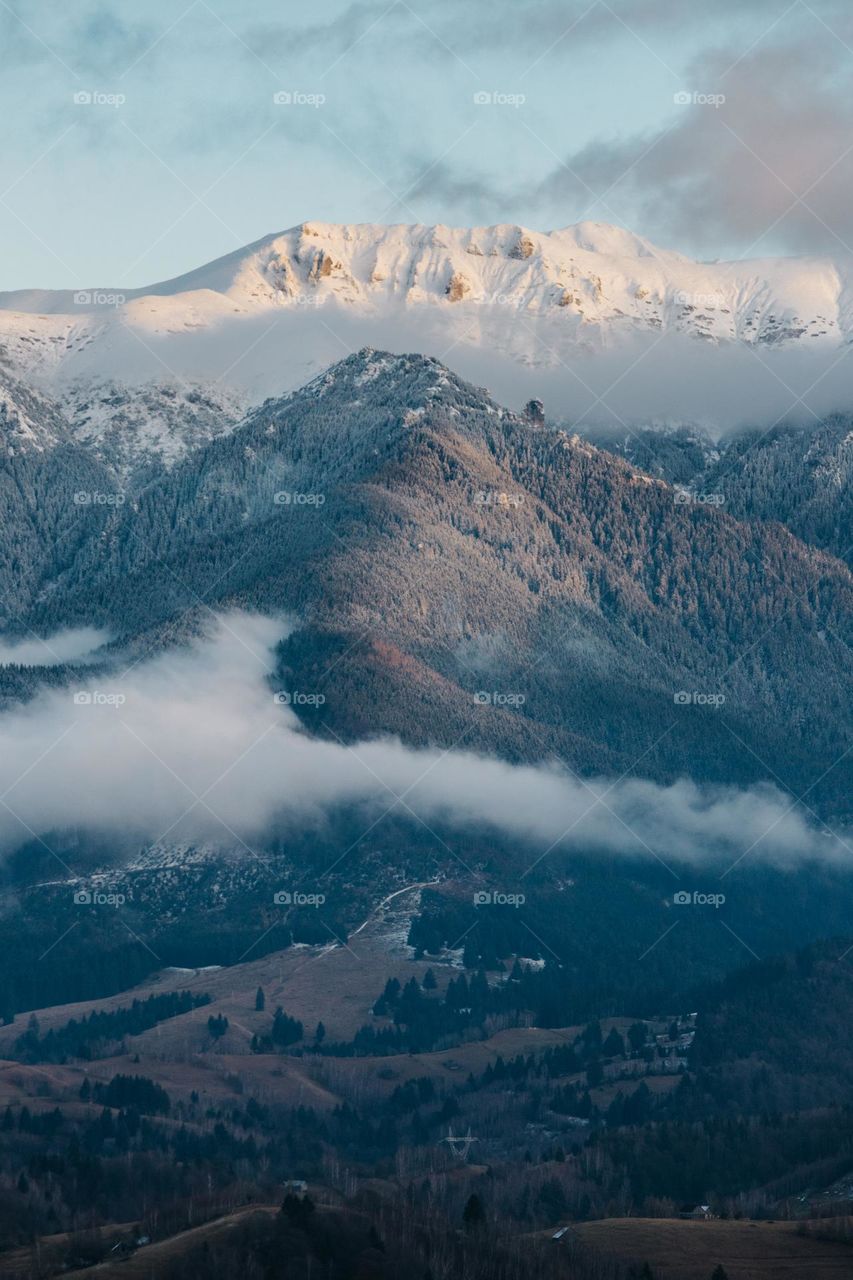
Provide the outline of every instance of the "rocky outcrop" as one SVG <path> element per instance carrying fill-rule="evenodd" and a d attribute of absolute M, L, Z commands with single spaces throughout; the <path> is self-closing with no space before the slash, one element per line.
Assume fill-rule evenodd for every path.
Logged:
<path fill-rule="evenodd" d="M 535 248 L 533 241 L 525 234 L 521 234 L 516 244 L 510 251 L 509 257 L 524 260 L 529 258 L 533 255 Z"/>
<path fill-rule="evenodd" d="M 454 272 L 445 290 L 447 298 L 451 302 L 458 302 L 471 292 L 470 285 L 464 276 L 460 273 Z"/>

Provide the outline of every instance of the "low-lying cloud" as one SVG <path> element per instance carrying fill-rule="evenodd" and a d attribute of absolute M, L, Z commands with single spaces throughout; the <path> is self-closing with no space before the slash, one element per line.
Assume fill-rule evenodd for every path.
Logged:
<path fill-rule="evenodd" d="M 12 664 L 41 667 L 83 662 L 90 658 L 97 649 L 109 641 L 109 634 L 92 626 L 65 630 L 45 638 L 34 636 L 23 639 L 5 639 L 0 636 L 0 666 Z"/>
<path fill-rule="evenodd" d="M 210 839 L 248 852 L 278 818 L 313 821 L 338 805 L 361 805 L 371 822 L 386 810 L 415 813 L 422 821 L 484 826 L 524 840 L 533 861 L 552 846 L 686 863 L 746 854 L 788 864 L 811 857 L 842 859 L 850 850 L 841 838 L 811 827 L 803 812 L 772 786 L 705 791 L 686 779 L 666 787 L 638 779 L 579 781 L 557 768 L 520 767 L 466 753 L 412 750 L 389 738 L 347 746 L 306 736 L 291 708 L 276 701 L 265 677 L 272 664 L 270 650 L 286 629 L 284 622 L 231 613 L 219 619 L 212 635 L 194 648 L 163 654 L 123 675 L 45 692 L 30 704 L 0 717 L 0 843 L 9 850 L 31 837 L 65 829 L 81 829 L 148 842 Z M 315 692 L 293 690 L 295 703 Z"/>
<path fill-rule="evenodd" d="M 586 342 L 567 337 L 565 316 L 517 312 L 509 306 L 457 303 L 450 318 L 444 305 L 419 309 L 391 306 L 366 314 L 329 302 L 325 305 L 282 308 L 271 322 L 268 313 L 207 329 L 138 340 L 125 325 L 116 335 L 111 357 L 122 378 L 134 384 L 162 378 L 163 360 L 190 380 L 215 381 L 226 367 L 230 384 L 255 403 L 294 390 L 348 354 L 367 345 L 396 353 L 422 352 L 436 357 L 463 378 L 488 389 L 497 401 L 519 410 L 532 396 L 544 400 L 548 419 L 589 431 L 597 426 L 685 424 L 700 426 L 714 436 L 738 429 L 786 422 L 808 426 L 831 413 L 850 411 L 852 348 L 814 343 L 816 349 L 703 341 L 678 333 L 626 334 L 613 342 L 600 342 L 592 325 Z M 235 363 L 234 346 L 243 353 Z"/>

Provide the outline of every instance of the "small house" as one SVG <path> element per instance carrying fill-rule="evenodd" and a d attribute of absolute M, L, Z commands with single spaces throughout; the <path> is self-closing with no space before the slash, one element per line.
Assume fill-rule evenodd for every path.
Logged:
<path fill-rule="evenodd" d="M 694 1207 L 687 1206 L 679 1213 L 679 1217 L 683 1220 L 706 1221 L 713 1219 L 715 1216 L 711 1210 L 710 1206 L 706 1204 L 701 1204 Z"/>

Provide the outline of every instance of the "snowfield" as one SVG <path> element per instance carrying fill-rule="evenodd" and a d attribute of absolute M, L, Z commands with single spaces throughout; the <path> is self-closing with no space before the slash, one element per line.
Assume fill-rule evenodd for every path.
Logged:
<path fill-rule="evenodd" d="M 559 315 L 564 342 L 605 342 L 632 330 L 676 331 L 712 340 L 767 344 L 820 341 L 837 345 L 853 337 L 851 263 L 815 258 L 699 263 L 615 226 L 588 222 L 546 233 L 511 225 L 474 228 L 414 225 L 341 225 L 309 222 L 275 234 L 184 275 L 143 289 L 91 288 L 76 292 L 35 290 L 0 293 L 0 339 L 19 369 L 73 376 L 99 367 L 102 378 L 129 371 L 110 368 L 111 361 L 130 362 L 128 331 L 144 343 L 156 338 L 193 336 L 203 344 L 212 331 L 238 326 L 260 315 L 272 320 L 281 308 L 307 311 L 333 302 L 372 316 L 401 306 L 409 311 L 441 309 L 451 327 L 469 321 L 505 329 L 502 346 L 518 356 L 523 350 L 516 321 L 545 314 Z"/>
<path fill-rule="evenodd" d="M 158 460 L 174 462 L 197 444 L 231 429 L 250 405 L 295 389 L 348 352 L 366 346 L 428 352 L 451 362 L 473 380 L 513 376 L 521 394 L 539 394 L 533 381 L 598 360 L 601 391 L 622 380 L 607 371 L 620 354 L 643 342 L 646 350 L 665 336 L 697 352 L 724 351 L 756 370 L 766 360 L 834 361 L 853 339 L 852 261 L 816 258 L 699 263 L 618 227 L 589 222 L 545 233 L 511 225 L 472 227 L 306 223 L 267 237 L 173 280 L 133 290 L 116 287 L 0 292 L 0 385 L 16 379 L 30 391 L 60 403 L 72 436 L 100 449 L 106 460 L 124 470 Z M 3 410 L 18 447 L 45 447 L 58 433 L 20 397 L 7 398 Z M 659 409 L 655 402 L 649 411 L 683 421 L 681 407 Z M 784 397 L 785 372 L 767 385 Z M 726 382 L 716 369 L 709 376 L 712 390 Z M 699 390 L 687 405 L 708 399 Z M 803 389 L 817 380 L 806 371 Z M 649 364 L 651 386 L 660 381 Z"/>

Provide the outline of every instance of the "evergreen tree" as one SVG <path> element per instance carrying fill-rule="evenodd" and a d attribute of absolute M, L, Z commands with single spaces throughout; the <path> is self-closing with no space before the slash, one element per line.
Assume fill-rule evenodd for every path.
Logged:
<path fill-rule="evenodd" d="M 276 1008 L 271 1034 L 272 1042 L 279 1047 L 284 1047 L 297 1042 L 303 1038 L 304 1030 L 302 1022 L 285 1014 L 281 1007 Z"/>
<path fill-rule="evenodd" d="M 289 1193 L 285 1198 L 282 1205 L 282 1212 L 292 1226 L 305 1230 L 311 1222 L 315 1209 L 314 1203 L 308 1195 L 301 1197 Z"/>
<path fill-rule="evenodd" d="M 631 1048 L 634 1052 L 638 1052 L 642 1049 L 646 1042 L 647 1036 L 647 1028 L 645 1023 L 640 1022 L 636 1022 L 628 1029 L 628 1040 Z"/>
<path fill-rule="evenodd" d="M 586 1072 L 586 1080 L 589 1087 L 592 1088 L 599 1086 L 604 1080 L 604 1071 L 601 1062 L 596 1058 L 591 1061 Z"/>
<path fill-rule="evenodd" d="M 207 1022 L 208 1030 L 213 1039 L 217 1040 L 224 1036 L 228 1029 L 229 1023 L 228 1018 L 222 1015 L 215 1016 L 210 1015 Z"/>
<path fill-rule="evenodd" d="M 480 1198 L 475 1192 L 469 1198 L 464 1208 L 462 1217 L 465 1228 L 470 1231 L 480 1227 L 485 1221 L 485 1212 L 484 1207 Z"/>
<path fill-rule="evenodd" d="M 602 1045 L 602 1035 L 600 1023 L 596 1021 L 591 1021 L 586 1027 L 583 1032 L 582 1037 L 584 1044 L 592 1051 L 599 1049 Z"/>
<path fill-rule="evenodd" d="M 385 1253 L 385 1246 L 375 1226 L 372 1223 L 368 1235 L 369 1243 L 371 1247 L 381 1252 Z"/>
<path fill-rule="evenodd" d="M 610 1058 L 625 1055 L 625 1042 L 620 1034 L 614 1026 L 603 1043 L 602 1050 L 604 1056 Z"/>

